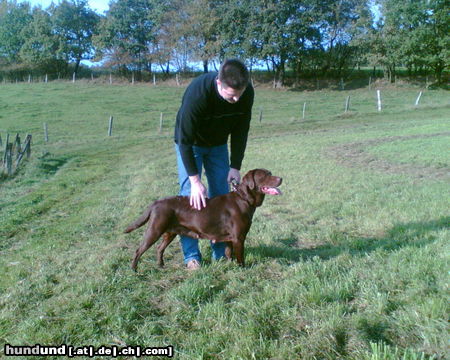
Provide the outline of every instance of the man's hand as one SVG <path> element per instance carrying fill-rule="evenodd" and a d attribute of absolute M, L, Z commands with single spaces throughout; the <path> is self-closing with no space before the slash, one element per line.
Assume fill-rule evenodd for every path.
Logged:
<path fill-rule="evenodd" d="M 204 185 L 202 183 L 200 179 L 199 175 L 194 175 L 189 177 L 191 185 L 191 189 L 190 204 L 193 207 L 197 210 L 201 210 L 203 208 L 201 207 L 206 207 L 206 189 Z"/>
<path fill-rule="evenodd" d="M 240 183 L 241 179 L 240 173 L 239 170 L 232 168 L 230 168 L 227 179 L 228 184 L 229 183 L 231 183 L 232 179 L 234 179 L 238 182 L 236 183 Z"/>

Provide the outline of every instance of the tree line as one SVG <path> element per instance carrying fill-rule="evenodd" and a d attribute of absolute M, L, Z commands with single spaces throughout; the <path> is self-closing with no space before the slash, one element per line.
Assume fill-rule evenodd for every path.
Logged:
<path fill-rule="evenodd" d="M 278 83 L 284 84 L 287 72 L 294 78 L 317 76 L 345 79 L 355 69 L 369 66 L 383 69 L 385 76 L 393 81 L 399 68 L 406 69 L 408 75 L 433 74 L 440 83 L 443 79 L 443 73 L 449 68 L 450 48 L 450 22 L 448 0 L 112 0 L 105 14 L 101 15 L 90 9 L 87 0 L 63 0 L 44 9 L 39 6 L 32 7 L 27 1 L 0 0 L 0 77 L 9 78 L 30 72 L 54 76 L 65 76 L 70 72 L 79 73 L 81 60 L 103 61 L 103 67 L 122 73 L 134 72 L 137 77 L 157 71 L 165 73 L 190 71 L 193 62 L 200 62 L 205 72 L 215 68 L 225 57 L 243 58 L 251 69 L 262 66 L 272 73 Z"/>

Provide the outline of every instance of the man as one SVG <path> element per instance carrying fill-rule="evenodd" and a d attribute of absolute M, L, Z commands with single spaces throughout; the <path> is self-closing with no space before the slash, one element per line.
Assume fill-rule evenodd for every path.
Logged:
<path fill-rule="evenodd" d="M 186 90 L 176 119 L 175 132 L 175 138 L 180 189 L 180 195 L 190 196 L 190 203 L 193 208 L 200 210 L 206 206 L 206 189 L 202 181 L 201 176 L 203 166 L 208 182 L 208 196 L 212 197 L 229 193 L 229 183 L 234 179 L 240 183 L 240 170 L 246 146 L 254 97 L 254 90 L 249 81 L 249 73 L 246 67 L 240 60 L 230 59 L 222 63 L 218 73 L 210 73 L 202 75 L 193 80 Z M 193 270 L 200 268 L 201 256 L 197 239 L 181 236 L 181 243 L 187 268 Z M 225 256 L 225 243 L 211 244 L 214 260 Z M 230 135 L 230 159 L 229 159 L 227 142 Z"/>

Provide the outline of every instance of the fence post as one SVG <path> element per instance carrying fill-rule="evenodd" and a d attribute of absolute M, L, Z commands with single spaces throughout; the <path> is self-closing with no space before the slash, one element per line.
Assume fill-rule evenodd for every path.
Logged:
<path fill-rule="evenodd" d="M 9 138 L 9 133 L 7 133 L 6 138 L 5 147 L 3 159 L 3 162 L 5 165 L 6 161 L 6 156 L 8 148 Z"/>
<path fill-rule="evenodd" d="M 377 105 L 378 111 L 381 111 L 382 106 L 381 101 L 381 94 L 380 90 L 377 90 Z"/>
<path fill-rule="evenodd" d="M 153 85 L 156 85 L 156 76 L 157 75 L 153 74 Z"/>
<path fill-rule="evenodd" d="M 422 91 L 421 90 L 416 100 L 415 105 L 416 106 L 420 105 L 419 104 L 420 99 L 422 95 Z"/>
<path fill-rule="evenodd" d="M 110 86 L 112 83 L 112 73 L 110 73 L 109 80 Z"/>
<path fill-rule="evenodd" d="M 5 157 L 6 161 L 5 162 L 5 166 L 7 174 L 10 175 L 12 174 L 12 148 L 13 144 L 11 143 L 7 143 Z"/>
<path fill-rule="evenodd" d="M 113 119 L 113 116 L 110 116 L 109 123 L 108 136 L 112 136 Z"/>
<path fill-rule="evenodd" d="M 350 103 L 350 96 L 348 96 L 346 100 L 345 108 L 345 112 L 348 112 Z"/>
<path fill-rule="evenodd" d="M 163 123 L 163 112 L 161 112 L 160 114 L 160 118 L 159 133 L 163 132 L 162 131 Z"/>
<path fill-rule="evenodd" d="M 132 73 L 132 85 L 134 85 L 135 81 L 134 70 Z"/>
<path fill-rule="evenodd" d="M 30 134 L 28 134 L 26 140 L 26 149 L 27 159 L 29 159 L 31 155 L 31 147 L 32 135 Z M 25 148 L 24 151 L 25 153 Z"/>
<path fill-rule="evenodd" d="M 28 159 L 30 158 L 31 150 L 31 143 L 32 135 L 28 134 L 26 138 L 24 150 L 19 154 L 17 155 L 19 155 L 16 162 L 16 169 L 20 164 L 21 160 L 22 160 L 25 153 L 26 153 Z"/>
<path fill-rule="evenodd" d="M 263 110 L 261 107 L 259 115 L 259 122 L 261 123 L 262 122 L 263 114 Z"/>
<path fill-rule="evenodd" d="M 370 75 L 369 80 L 369 90 L 371 90 L 372 77 Z"/>
<path fill-rule="evenodd" d="M 16 136 L 15 140 L 13 144 L 13 148 L 14 146 L 17 152 L 18 155 L 20 153 L 22 149 L 21 148 L 21 141 L 19 133 L 17 133 Z"/>
<path fill-rule="evenodd" d="M 302 117 L 303 121 L 305 118 L 306 104 L 306 103 L 305 101 L 303 105 Z"/>
<path fill-rule="evenodd" d="M 72 82 L 75 83 L 76 79 L 76 74 L 74 71 L 73 76 Z"/>
<path fill-rule="evenodd" d="M 180 86 L 179 75 L 177 72 L 176 76 L 176 80 L 177 86 Z"/>
<path fill-rule="evenodd" d="M 47 123 L 45 123 L 43 124 L 44 130 L 44 138 L 45 142 L 48 142 L 48 127 Z"/>

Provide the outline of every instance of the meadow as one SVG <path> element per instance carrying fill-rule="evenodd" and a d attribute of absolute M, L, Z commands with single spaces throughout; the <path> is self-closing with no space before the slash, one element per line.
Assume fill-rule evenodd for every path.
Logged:
<path fill-rule="evenodd" d="M 131 346 L 154 347 L 172 345 L 177 359 L 300 359 L 408 360 L 448 358 L 448 295 L 450 220 L 449 212 L 450 130 L 449 93 L 443 90 L 425 90 L 418 107 L 413 105 L 420 89 L 408 86 L 382 88 L 383 110 L 377 112 L 375 90 L 295 92 L 257 88 L 253 117 L 242 173 L 255 168 L 266 168 L 283 178 L 282 197 L 267 197 L 262 207 L 257 209 L 246 243 L 246 268 L 225 261 L 211 262 L 208 241 L 200 242 L 205 260 L 201 271 L 186 272 L 177 239 L 166 251 L 164 269 L 157 268 L 154 248 L 143 255 L 136 274 L 130 268 L 131 257 L 141 240 L 143 229 L 124 236 L 123 229 L 138 217 L 151 201 L 178 193 L 176 162 L 172 136 L 175 117 L 184 88 L 159 85 L 108 85 L 57 82 L 45 84 L 0 84 L 0 134 L 4 140 L 6 133 L 33 134 L 32 156 L 13 177 L 0 176 L 0 357 L 4 355 L 4 345 Z M 114 116 L 113 136 L 107 137 L 109 116 Z M 43 123 L 48 122 L 49 142 L 44 142 Z M 345 97 L 351 96 L 350 112 L 344 113 Z M 163 128 L 159 132 L 160 112 L 164 113 Z M 307 105 L 305 119 L 301 118 L 304 101 Z"/>

